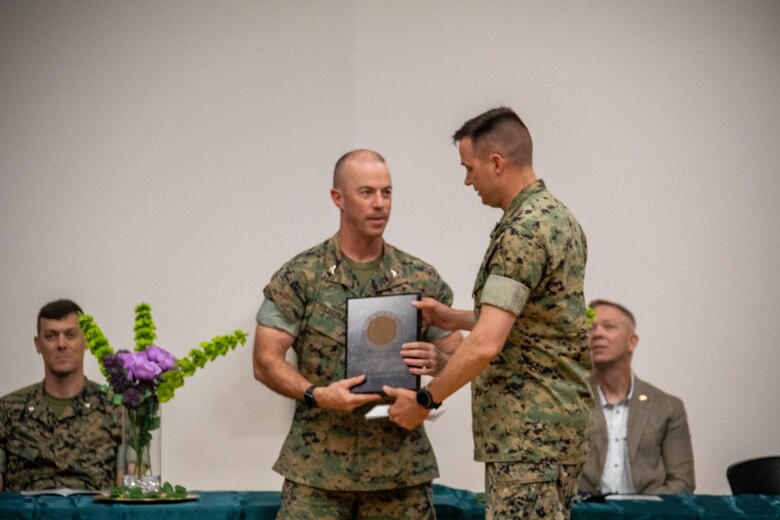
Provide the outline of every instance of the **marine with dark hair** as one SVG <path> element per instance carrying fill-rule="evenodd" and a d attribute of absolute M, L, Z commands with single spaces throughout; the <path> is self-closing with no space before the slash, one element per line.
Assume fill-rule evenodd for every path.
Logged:
<path fill-rule="evenodd" d="M 421 392 L 391 391 L 398 398 L 390 410 L 391 419 L 405 427 L 414 427 L 426 417 L 429 411 L 466 383 L 472 382 L 472 425 L 476 460 L 486 462 L 486 518 L 568 518 L 580 471 L 587 457 L 591 426 L 590 407 L 592 400 L 588 379 L 591 366 L 587 340 L 587 318 L 583 290 L 587 251 L 585 235 L 573 214 L 548 191 L 543 181 L 536 178 L 533 168 L 533 146 L 528 128 L 513 110 L 501 106 L 469 120 L 453 134 L 466 174 L 465 185 L 474 187 L 485 205 L 503 209 L 503 216 L 493 231 L 474 285 L 474 310 L 456 310 L 428 298 L 418 303 L 427 322 L 445 330 L 471 330 L 439 375 Z"/>
<path fill-rule="evenodd" d="M 32 490 L 66 488 L 94 490 L 106 489 L 118 481 L 118 447 L 121 442 L 121 410 L 112 404 L 97 384 L 86 379 L 83 368 L 83 361 L 86 345 L 77 320 L 82 311 L 74 301 L 62 299 L 45 304 L 39 311 L 36 327 L 35 346 L 44 363 L 44 381 L 7 394 L 0 401 L 0 489 L 15 490 Z"/>

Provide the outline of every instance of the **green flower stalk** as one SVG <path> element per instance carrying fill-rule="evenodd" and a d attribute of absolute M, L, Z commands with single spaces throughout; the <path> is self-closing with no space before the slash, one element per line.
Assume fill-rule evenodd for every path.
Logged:
<path fill-rule="evenodd" d="M 214 337 L 210 342 L 202 342 L 199 348 L 192 349 L 187 357 L 182 358 L 177 361 L 178 370 L 169 371 L 163 374 L 157 389 L 158 400 L 162 403 L 172 399 L 176 389 L 184 385 L 184 378 L 192 376 L 198 368 L 203 368 L 208 361 L 214 361 L 218 356 L 223 356 L 240 344 L 245 344 L 247 337 L 247 333 L 237 328 L 232 334 Z"/>
<path fill-rule="evenodd" d="M 85 338 L 89 350 L 97 359 L 102 374 L 108 379 L 108 374 L 103 364 L 103 359 L 105 355 L 114 354 L 114 350 L 109 343 L 102 331 L 97 325 L 91 315 L 81 315 L 79 318 L 79 323 Z"/>
<path fill-rule="evenodd" d="M 151 309 L 149 305 L 145 303 L 140 303 L 135 309 L 136 316 L 134 329 L 135 337 L 135 351 L 139 352 L 145 350 L 147 346 L 152 345 L 156 338 L 155 327 L 151 314 Z"/>

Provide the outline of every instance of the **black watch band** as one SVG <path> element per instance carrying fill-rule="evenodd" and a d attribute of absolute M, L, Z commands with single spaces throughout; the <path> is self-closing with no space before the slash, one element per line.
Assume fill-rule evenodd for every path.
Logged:
<path fill-rule="evenodd" d="M 315 399 L 313 393 L 317 385 L 312 385 L 308 387 L 304 393 L 304 403 L 310 408 L 314 408 L 318 406 Z"/>
<path fill-rule="evenodd" d="M 434 401 L 431 394 L 427 388 L 422 388 L 417 391 L 416 398 L 417 403 L 422 407 L 428 409 L 436 409 L 440 407 L 442 403 L 440 402 L 438 403 Z"/>

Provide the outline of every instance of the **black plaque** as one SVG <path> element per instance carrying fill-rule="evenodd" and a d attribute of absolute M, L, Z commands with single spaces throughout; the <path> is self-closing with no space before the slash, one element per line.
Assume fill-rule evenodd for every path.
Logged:
<path fill-rule="evenodd" d="M 347 333 L 346 374 L 348 378 L 364 374 L 366 378 L 365 382 L 352 388 L 352 393 L 381 393 L 384 385 L 415 390 L 419 388 L 419 377 L 411 373 L 400 354 L 402 344 L 419 340 L 421 322 L 419 310 L 412 306 L 411 302 L 420 299 L 419 293 L 355 298 L 348 298 L 347 303 Z"/>

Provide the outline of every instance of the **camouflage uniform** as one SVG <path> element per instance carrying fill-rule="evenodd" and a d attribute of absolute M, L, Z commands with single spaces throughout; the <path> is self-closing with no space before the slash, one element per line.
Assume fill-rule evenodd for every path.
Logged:
<path fill-rule="evenodd" d="M 353 297 L 419 292 L 448 304 L 452 302 L 452 292 L 433 267 L 385 243 L 381 264 L 362 294 L 357 294 L 357 280 L 349 269 L 335 237 L 298 255 L 276 272 L 263 293 L 289 320 L 301 324 L 293 345 L 297 358 L 299 372 L 313 384 L 323 386 L 345 378 L 346 298 Z M 393 489 L 430 483 L 438 474 L 434 453 L 423 427 L 408 431 L 387 420 L 365 420 L 364 414 L 377 403 L 370 403 L 349 413 L 321 408 L 310 408 L 298 400 L 291 428 L 273 469 L 291 481 L 311 487 L 335 491 L 372 491 Z"/>
<path fill-rule="evenodd" d="M 65 487 L 96 490 L 105 489 L 116 482 L 118 446 L 121 442 L 121 409 L 114 406 L 96 383 L 86 380 L 84 390 L 74 398 L 59 418 L 52 413 L 46 403 L 42 383 L 34 384 L 7 395 L 0 400 L 0 468 L 4 475 L 4 485 L 7 490 L 45 489 Z"/>
<path fill-rule="evenodd" d="M 554 483 L 564 474 L 573 474 L 574 483 L 587 456 L 591 431 L 590 407 L 592 402 L 588 381 L 591 366 L 583 288 L 587 247 L 582 229 L 567 208 L 552 196 L 539 179 L 517 195 L 494 230 L 474 287 L 475 312 L 478 316 L 482 304 L 490 304 L 518 315 L 500 354 L 472 383 L 472 405 L 475 460 L 486 462 L 487 488 L 504 486 L 520 499 L 523 492 L 517 492 L 517 485 L 542 482 Z M 572 493 L 577 489 L 566 481 L 561 485 Z"/>

